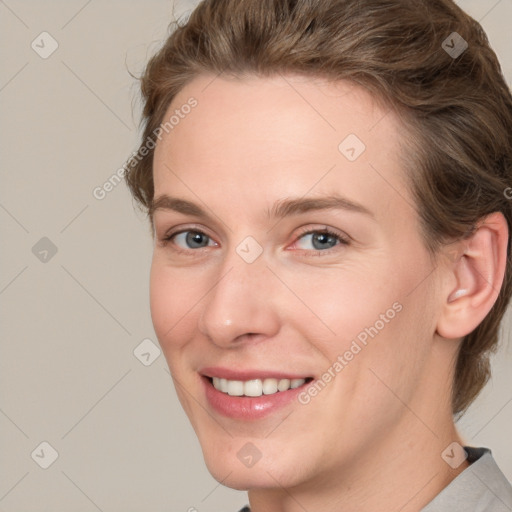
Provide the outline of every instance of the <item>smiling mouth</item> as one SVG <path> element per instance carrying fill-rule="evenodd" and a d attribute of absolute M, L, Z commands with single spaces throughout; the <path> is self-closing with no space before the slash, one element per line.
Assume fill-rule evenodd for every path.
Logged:
<path fill-rule="evenodd" d="M 246 397 L 259 397 L 265 395 L 272 395 L 280 393 L 306 385 L 314 379 L 312 377 L 297 379 L 279 379 L 275 378 L 255 379 L 243 381 L 239 380 L 231 380 L 223 378 L 204 376 L 216 390 L 227 395 L 237 397 L 245 396 Z"/>

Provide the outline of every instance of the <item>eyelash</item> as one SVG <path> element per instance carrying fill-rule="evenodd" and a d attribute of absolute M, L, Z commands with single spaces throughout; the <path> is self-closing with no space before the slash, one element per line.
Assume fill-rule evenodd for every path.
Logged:
<path fill-rule="evenodd" d="M 333 247 L 325 250 L 314 250 L 298 249 L 304 251 L 312 255 L 319 256 L 330 255 L 334 251 L 339 250 L 339 246 L 349 246 L 349 239 L 336 232 L 332 230 L 327 227 L 320 229 L 311 229 L 303 228 L 294 243 L 294 244 L 307 235 L 312 234 L 322 234 L 327 235 L 336 239 L 339 243 Z"/>
<path fill-rule="evenodd" d="M 335 251 L 337 247 L 350 245 L 349 239 L 334 231 L 327 227 L 320 229 L 310 229 L 304 228 L 294 242 L 294 244 L 300 240 L 300 239 L 309 234 L 324 234 L 334 238 L 340 242 L 333 247 L 325 250 L 314 250 L 299 249 L 299 251 L 305 251 L 311 255 L 320 256 L 328 255 Z M 164 247 L 171 243 L 174 237 L 182 233 L 191 232 L 202 235 L 210 239 L 211 237 L 199 229 L 195 229 L 191 227 L 191 228 L 181 230 L 170 234 L 164 237 L 161 241 L 161 245 Z M 183 249 L 178 246 L 175 246 L 174 251 L 180 254 L 190 255 L 194 252 L 203 252 L 196 249 Z M 205 247 L 199 249 L 205 249 Z"/>

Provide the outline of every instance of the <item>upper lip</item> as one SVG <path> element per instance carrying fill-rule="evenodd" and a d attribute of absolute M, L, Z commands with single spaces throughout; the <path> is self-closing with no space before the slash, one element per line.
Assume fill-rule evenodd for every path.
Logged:
<path fill-rule="evenodd" d="M 221 367 L 204 367 L 199 370 L 199 373 L 207 377 L 211 377 L 224 378 L 230 380 L 246 381 L 256 379 L 264 380 L 268 378 L 285 379 L 305 379 L 312 376 L 311 375 L 305 374 L 292 373 L 280 371 L 252 369 L 242 370 L 237 370 Z"/>

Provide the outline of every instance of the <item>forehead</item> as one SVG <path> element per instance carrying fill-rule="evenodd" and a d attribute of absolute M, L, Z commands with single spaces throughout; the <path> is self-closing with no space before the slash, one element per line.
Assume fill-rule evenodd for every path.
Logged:
<path fill-rule="evenodd" d="M 346 81 L 330 82 L 293 75 L 267 78 L 249 77 L 238 79 L 205 75 L 197 78 L 180 91 L 168 109 L 163 122 L 174 115 L 174 126 L 156 145 L 154 161 L 155 195 L 180 191 L 189 198 L 192 190 L 202 197 L 212 196 L 212 186 L 222 184 L 225 197 L 238 198 L 240 205 L 256 204 L 257 199 L 268 202 L 288 195 L 297 196 L 342 192 L 379 205 L 384 209 L 407 194 L 403 178 L 403 164 L 400 158 L 402 126 L 394 111 L 384 106 L 361 87 Z M 193 108 L 182 108 L 192 100 L 196 102 Z"/>
<path fill-rule="evenodd" d="M 243 142 L 243 150 L 249 151 L 259 142 L 264 142 L 269 150 L 281 149 L 283 145 L 298 145 L 308 139 L 310 143 L 303 149 L 311 149 L 323 142 L 322 146 L 337 150 L 340 139 L 349 132 L 362 137 L 372 130 L 372 142 L 377 142 L 391 130 L 396 130 L 398 122 L 394 114 L 363 88 L 347 81 L 332 82 L 294 75 L 285 76 L 232 78 L 200 75 L 178 93 L 169 107 L 163 121 L 172 119 L 173 125 L 168 133 L 163 134 L 168 146 L 178 145 L 179 139 L 199 130 L 202 137 L 227 146 L 230 142 L 237 147 Z M 238 138 L 226 139 L 225 133 L 234 128 L 243 130 Z M 194 137 L 196 149 L 207 150 L 207 144 L 201 145 L 201 137 Z M 187 106 L 193 98 L 198 104 L 192 109 Z M 241 135 L 251 136 L 242 140 Z"/>

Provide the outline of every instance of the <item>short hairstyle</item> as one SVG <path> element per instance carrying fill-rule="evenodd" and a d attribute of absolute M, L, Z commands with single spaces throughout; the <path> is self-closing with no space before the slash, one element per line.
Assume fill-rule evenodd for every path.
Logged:
<path fill-rule="evenodd" d="M 450 0 L 203 0 L 193 11 L 188 20 L 172 22 L 170 35 L 161 48 L 149 61 L 141 77 L 143 134 L 137 158 L 131 158 L 125 177 L 131 193 L 152 220 L 151 205 L 154 198 L 153 169 L 154 137 L 172 100 L 183 87 L 201 74 L 268 77 L 288 73 L 331 80 L 347 80 L 366 88 L 375 98 L 400 115 L 404 128 L 406 178 L 421 224 L 421 235 L 434 263 L 439 263 L 440 247 L 470 235 L 479 221 L 492 212 L 502 212 L 511 231 L 512 207 L 505 191 L 512 182 L 512 97 L 495 54 L 481 25 Z M 496 351 L 500 324 L 512 292 L 510 245 L 509 237 L 505 277 L 497 301 L 481 324 L 463 339 L 457 358 L 451 392 L 453 415 L 463 414 L 490 378 L 490 354 Z"/>

